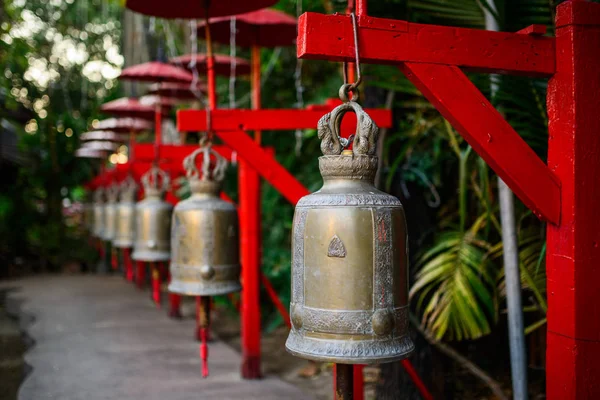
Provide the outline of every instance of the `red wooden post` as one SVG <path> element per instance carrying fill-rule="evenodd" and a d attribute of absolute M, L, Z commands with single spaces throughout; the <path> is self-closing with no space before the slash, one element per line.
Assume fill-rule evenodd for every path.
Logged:
<path fill-rule="evenodd" d="M 548 318 L 546 382 L 548 399 L 600 399 L 600 290 L 600 230 L 598 226 L 600 211 L 598 200 L 600 196 L 600 117 L 598 111 L 600 100 L 600 5 L 581 1 L 568 1 L 558 6 L 556 21 L 556 73 L 549 81 L 547 103 L 549 118 L 549 142 L 548 165 L 562 181 L 561 221 L 559 226 L 549 224 L 547 230 L 547 272 Z"/>
<path fill-rule="evenodd" d="M 261 212 L 260 179 L 258 173 L 244 159 L 240 159 L 238 173 L 240 228 L 240 248 L 242 271 L 241 320 L 242 350 L 242 377 L 246 379 L 256 379 L 261 377 L 260 362 L 261 349 L 260 344 L 261 329 L 260 318 L 260 280 L 261 258 L 261 226 L 260 222 Z M 260 49 L 254 45 L 252 49 L 252 109 L 259 109 L 261 105 L 260 98 Z M 261 139 L 261 131 L 255 131 L 255 141 L 259 146 Z"/>
<path fill-rule="evenodd" d="M 245 160 L 239 159 L 239 194 L 240 250 L 242 270 L 241 275 L 242 284 L 241 307 L 242 363 L 242 377 L 248 379 L 260 378 L 260 301 L 259 297 L 260 239 L 260 227 L 258 203 L 257 199 L 260 187 L 260 181 L 257 174 Z"/>

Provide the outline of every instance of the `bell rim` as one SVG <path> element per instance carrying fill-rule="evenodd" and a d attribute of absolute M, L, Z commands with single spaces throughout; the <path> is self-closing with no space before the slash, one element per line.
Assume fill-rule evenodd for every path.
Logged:
<path fill-rule="evenodd" d="M 133 241 L 115 240 L 113 240 L 113 247 L 118 248 L 132 248 L 133 246 Z"/>
<path fill-rule="evenodd" d="M 170 252 L 152 252 L 152 253 L 145 251 L 139 252 L 134 250 L 131 255 L 131 258 L 135 261 L 151 262 L 155 262 L 170 261 Z"/>
<path fill-rule="evenodd" d="M 349 356 L 320 354 L 306 352 L 298 349 L 295 345 L 300 341 L 304 342 L 308 346 L 315 345 L 323 347 L 330 347 L 333 341 L 316 339 L 306 337 L 299 334 L 292 329 L 289 334 L 285 344 L 286 351 L 297 357 L 322 362 L 329 362 L 347 364 L 379 364 L 392 362 L 402 360 L 410 356 L 415 351 L 415 346 L 409 335 L 403 335 L 402 337 L 390 339 L 397 342 L 404 350 L 395 354 L 380 356 L 375 355 L 371 356 Z M 374 344 L 378 344 L 378 340 L 367 341 L 361 342 L 369 342 Z M 357 341 L 352 344 L 356 346 L 360 345 L 361 341 Z M 349 341 L 339 340 L 340 344 Z M 384 342 L 389 342 L 389 339 Z"/>
<path fill-rule="evenodd" d="M 175 293 L 180 295 L 189 296 L 215 296 L 238 292 L 242 290 L 241 284 L 232 282 L 227 285 L 222 285 L 222 287 L 217 289 L 207 290 L 199 290 L 193 291 L 194 287 L 202 289 L 201 285 L 197 283 L 189 284 L 185 284 L 177 282 L 171 282 L 168 286 L 168 292 Z"/>

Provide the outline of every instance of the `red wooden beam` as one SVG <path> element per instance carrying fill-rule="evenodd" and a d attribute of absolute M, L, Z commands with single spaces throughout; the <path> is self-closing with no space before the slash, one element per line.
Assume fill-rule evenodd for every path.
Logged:
<path fill-rule="evenodd" d="M 300 110 L 296 109 L 264 109 L 258 110 L 236 109 L 219 109 L 211 111 L 211 123 L 214 131 L 249 131 L 258 130 L 262 131 L 279 130 L 315 129 L 320 118 L 335 106 L 330 106 L 326 108 L 320 106 L 315 109 Z M 182 132 L 197 131 L 206 131 L 206 110 L 193 110 L 178 110 L 177 115 L 177 129 Z M 365 109 L 380 128 L 390 128 L 392 124 L 392 115 L 390 110 L 382 109 Z M 342 131 L 352 130 L 356 125 L 356 116 L 352 113 L 347 113 L 342 122 Z"/>
<path fill-rule="evenodd" d="M 558 225 L 560 218 L 560 182 L 554 173 L 550 170 L 458 67 L 430 64 L 405 63 L 401 68 L 408 78 L 438 110 L 461 134 L 474 149 L 507 184 L 513 191 L 537 216 Z"/>
<path fill-rule="evenodd" d="M 198 145 L 161 145 L 160 150 L 160 156 L 161 162 L 184 162 L 182 160 L 198 148 Z M 136 144 L 134 148 L 135 162 L 141 161 L 145 162 L 154 160 L 155 150 L 154 144 Z M 231 150 L 225 146 L 218 146 L 212 146 L 217 152 L 230 161 L 232 153 Z"/>
<path fill-rule="evenodd" d="M 600 196 L 600 119 L 597 108 L 600 98 L 600 4 L 581 1 L 567 1 L 557 7 L 556 28 L 557 73 L 549 80 L 547 102 L 549 121 L 549 138 L 548 163 L 562 182 L 561 226 L 547 225 L 547 277 L 548 311 L 546 384 L 548 400 L 569 399 L 600 399 L 600 369 L 597 364 L 600 359 L 600 230 L 598 226 L 600 211 L 598 200 Z"/>
<path fill-rule="evenodd" d="M 238 153 L 240 158 L 243 159 L 263 177 L 267 181 L 273 186 L 289 201 L 295 205 L 300 198 L 310 193 L 301 183 L 269 154 L 266 150 L 262 148 L 251 138 L 242 131 L 222 132 L 216 131 L 216 135 L 228 146 Z"/>
<path fill-rule="evenodd" d="M 517 74 L 536 76 L 551 76 L 555 70 L 555 38 L 442 26 L 418 24 L 405 21 L 362 16 L 358 18 L 359 29 L 360 57 L 362 62 L 380 64 L 398 64 L 404 62 L 431 63 L 460 66 L 474 71 Z M 297 54 L 299 58 L 351 62 L 355 60 L 353 32 L 350 16 L 342 15 L 326 15 L 308 12 L 302 15 L 299 19 Z"/>

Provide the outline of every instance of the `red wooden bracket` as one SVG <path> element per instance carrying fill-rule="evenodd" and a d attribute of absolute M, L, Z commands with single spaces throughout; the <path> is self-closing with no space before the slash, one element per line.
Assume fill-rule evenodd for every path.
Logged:
<path fill-rule="evenodd" d="M 319 106 L 312 109 L 301 110 L 297 109 L 262 109 L 258 110 L 238 109 L 219 109 L 211 111 L 211 124 L 214 131 L 257 131 L 309 129 L 316 129 L 319 119 L 327 112 L 334 108 L 334 105 L 330 104 L 323 107 Z M 207 127 L 206 110 L 178 110 L 177 115 L 177 128 L 180 132 L 199 131 L 206 131 Z M 392 124 L 392 115 L 390 110 L 382 109 L 366 109 L 366 111 L 380 128 L 390 128 Z M 356 125 L 356 116 L 352 113 L 347 113 L 342 122 L 342 131 L 346 132 L 353 129 Z"/>
<path fill-rule="evenodd" d="M 161 145 L 160 150 L 160 154 L 161 162 L 183 162 L 183 159 L 197 149 L 198 149 L 198 145 Z M 155 152 L 154 144 L 136 144 L 134 147 L 135 162 L 141 161 L 146 162 L 154 160 L 154 150 Z M 229 161 L 231 159 L 232 150 L 227 147 L 217 145 L 212 148 Z"/>
<path fill-rule="evenodd" d="M 362 62 L 381 64 L 397 64 L 405 62 L 431 63 L 453 65 L 483 72 L 508 73 L 533 76 L 551 76 L 555 71 L 555 39 L 550 37 L 442 26 L 418 24 L 405 21 L 361 16 L 358 20 L 359 29 L 360 57 Z M 299 17 L 298 25 L 297 54 L 299 58 L 351 62 L 355 60 L 353 32 L 350 16 L 342 15 L 326 15 L 308 12 Z"/>
<path fill-rule="evenodd" d="M 301 183 L 280 164 L 264 149 L 245 133 L 241 131 L 223 132 L 216 131 L 216 134 L 223 142 L 233 150 L 263 177 L 267 181 L 274 187 L 289 201 L 294 205 L 298 202 L 300 198 L 311 193 Z"/>
<path fill-rule="evenodd" d="M 537 216 L 558 225 L 560 218 L 561 189 L 559 180 L 468 78 L 458 67 L 432 64 L 404 63 L 400 68 L 408 78 L 438 110 L 460 133 L 474 149 L 507 184 L 513 191 Z"/>

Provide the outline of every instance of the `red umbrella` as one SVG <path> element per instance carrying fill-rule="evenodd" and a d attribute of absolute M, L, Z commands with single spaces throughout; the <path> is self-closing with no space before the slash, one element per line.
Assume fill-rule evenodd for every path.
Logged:
<path fill-rule="evenodd" d="M 89 142 L 84 142 L 80 148 L 81 149 L 88 149 L 104 151 L 109 151 L 113 152 L 117 150 L 119 148 L 119 144 L 111 142 L 103 141 L 87 141 Z"/>
<path fill-rule="evenodd" d="M 216 75 L 229 76 L 231 72 L 231 68 L 234 58 L 227 55 L 219 54 L 214 54 L 214 71 Z M 248 75 L 250 72 L 250 65 L 248 61 L 244 59 L 236 57 L 235 59 L 236 67 L 236 75 Z M 208 58 L 206 54 L 200 53 L 195 55 L 196 59 L 196 70 L 200 73 L 206 73 L 208 70 Z M 179 64 L 185 66 L 187 69 L 194 56 L 192 53 L 172 58 L 168 61 L 172 64 Z"/>
<path fill-rule="evenodd" d="M 80 148 L 75 151 L 75 157 L 82 158 L 103 159 L 107 158 L 108 154 L 106 151 L 92 149 L 90 148 Z"/>
<path fill-rule="evenodd" d="M 125 68 L 120 74 L 119 79 L 146 82 L 166 82 L 191 83 L 193 79 L 193 75 L 183 68 L 177 67 L 167 63 L 157 62 L 147 62 Z"/>
<path fill-rule="evenodd" d="M 112 118 L 99 121 L 94 128 L 96 130 L 108 130 L 119 133 L 133 133 L 151 130 L 154 126 L 149 122 L 143 119 L 129 118 Z"/>
<path fill-rule="evenodd" d="M 127 135 L 119 134 L 113 131 L 100 130 L 98 131 L 94 131 L 86 132 L 80 135 L 80 141 L 88 141 L 92 140 L 101 141 L 107 141 L 121 143 L 125 143 L 127 140 Z"/>
<path fill-rule="evenodd" d="M 265 47 L 269 48 L 295 45 L 297 34 L 297 23 L 296 18 L 280 11 L 271 9 L 260 10 L 238 15 L 212 18 L 209 20 L 210 26 L 210 34 L 213 41 L 225 44 L 230 44 L 231 34 L 230 21 L 235 18 L 236 30 L 235 41 L 237 46 L 248 48 L 254 46 Z M 205 34 L 205 29 L 198 29 L 198 36 L 204 38 Z M 204 27 L 205 21 L 198 23 L 198 27 Z"/>
<path fill-rule="evenodd" d="M 139 102 L 144 106 L 152 107 L 153 109 L 156 105 L 160 104 L 163 108 L 167 108 L 174 107 L 181 104 L 183 100 L 171 97 L 158 95 L 146 95 L 139 98 Z"/>
<path fill-rule="evenodd" d="M 164 82 L 166 83 L 161 83 L 153 84 L 150 88 L 149 93 L 152 94 L 185 100 L 193 100 L 199 98 L 199 92 L 203 94 L 205 93 L 207 89 L 206 84 L 200 82 L 196 87 L 196 93 L 192 90 L 190 85 L 186 84 L 172 83 Z"/>
<path fill-rule="evenodd" d="M 99 109 L 104 113 L 122 117 L 132 117 L 152 120 L 155 116 L 155 107 L 152 105 L 142 104 L 138 99 L 132 98 L 121 98 L 103 104 Z M 163 114 L 168 111 L 163 108 Z"/>
<path fill-rule="evenodd" d="M 239 14 L 271 6 L 277 2 L 277 0 L 203 0 L 178 0 L 176 3 L 162 0 L 126 0 L 125 6 L 134 11 L 147 15 L 172 19 L 176 18 L 187 19 L 197 19 Z"/>

